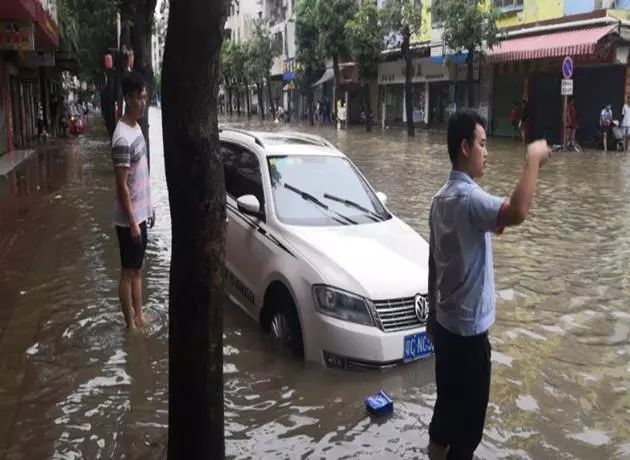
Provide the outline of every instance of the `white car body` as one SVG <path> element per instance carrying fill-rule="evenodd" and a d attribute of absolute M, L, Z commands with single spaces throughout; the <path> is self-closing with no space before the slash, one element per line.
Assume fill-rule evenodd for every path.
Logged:
<path fill-rule="evenodd" d="M 220 140 L 223 147 L 244 149 L 255 155 L 259 163 L 264 199 L 264 219 L 245 213 L 243 204 L 252 201 L 251 196 L 238 203 L 237 197 L 228 194 L 226 199 L 228 215 L 226 266 L 228 271 L 226 290 L 231 300 L 257 321 L 265 322 L 265 312 L 273 289 L 285 289 L 290 294 L 299 318 L 305 359 L 336 367 L 350 368 L 355 367 L 382 368 L 403 362 L 404 337 L 424 331 L 428 309 L 426 299 L 428 276 L 428 244 L 418 233 L 388 211 L 391 217 L 387 220 L 354 225 L 309 226 L 305 225 L 288 225 L 280 220 L 274 205 L 268 157 L 281 155 L 291 158 L 323 156 L 343 158 L 352 164 L 346 156 L 322 138 L 298 133 L 255 133 L 226 128 L 220 130 Z M 364 298 L 374 325 L 356 323 L 323 314 L 314 293 L 314 286 L 328 286 Z M 384 202 L 384 195 L 376 193 L 356 168 L 357 172 L 372 193 Z"/>

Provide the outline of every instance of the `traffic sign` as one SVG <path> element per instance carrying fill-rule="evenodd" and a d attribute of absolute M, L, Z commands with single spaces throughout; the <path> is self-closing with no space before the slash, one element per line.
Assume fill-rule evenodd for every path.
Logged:
<path fill-rule="evenodd" d="M 569 96 L 573 95 L 573 80 L 571 79 L 563 79 L 561 82 L 561 95 L 564 96 Z"/>
<path fill-rule="evenodd" d="M 563 76 L 565 79 L 569 79 L 572 77 L 574 69 L 574 63 L 571 57 L 570 56 L 566 56 L 563 61 L 562 66 L 562 72 Z"/>

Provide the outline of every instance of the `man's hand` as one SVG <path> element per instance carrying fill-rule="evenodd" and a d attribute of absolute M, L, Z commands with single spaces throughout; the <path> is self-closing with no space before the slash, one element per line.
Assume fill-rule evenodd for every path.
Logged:
<path fill-rule="evenodd" d="M 548 160 L 550 155 L 550 149 L 545 139 L 530 143 L 527 149 L 526 160 L 529 162 L 535 162 L 539 167 L 543 167 Z"/>
<path fill-rule="evenodd" d="M 142 240 L 142 237 L 140 227 L 140 226 L 135 222 L 130 225 L 130 231 L 131 237 L 134 242 L 139 244 Z"/>

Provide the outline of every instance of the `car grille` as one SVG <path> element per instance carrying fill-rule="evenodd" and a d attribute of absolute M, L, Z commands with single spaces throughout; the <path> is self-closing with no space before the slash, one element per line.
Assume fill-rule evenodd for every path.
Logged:
<path fill-rule="evenodd" d="M 391 332 L 415 328 L 426 324 L 426 321 L 420 321 L 415 312 L 415 297 L 379 301 L 374 301 L 374 305 L 378 316 L 380 320 L 382 328 L 385 332 Z"/>

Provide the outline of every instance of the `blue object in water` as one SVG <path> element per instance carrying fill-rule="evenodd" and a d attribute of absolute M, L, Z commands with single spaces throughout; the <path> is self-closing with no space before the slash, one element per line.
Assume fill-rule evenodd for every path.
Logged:
<path fill-rule="evenodd" d="M 381 390 L 376 394 L 367 398 L 365 401 L 366 409 L 372 414 L 377 416 L 381 416 L 391 414 L 393 411 L 393 401 L 389 395 L 384 391 Z"/>

